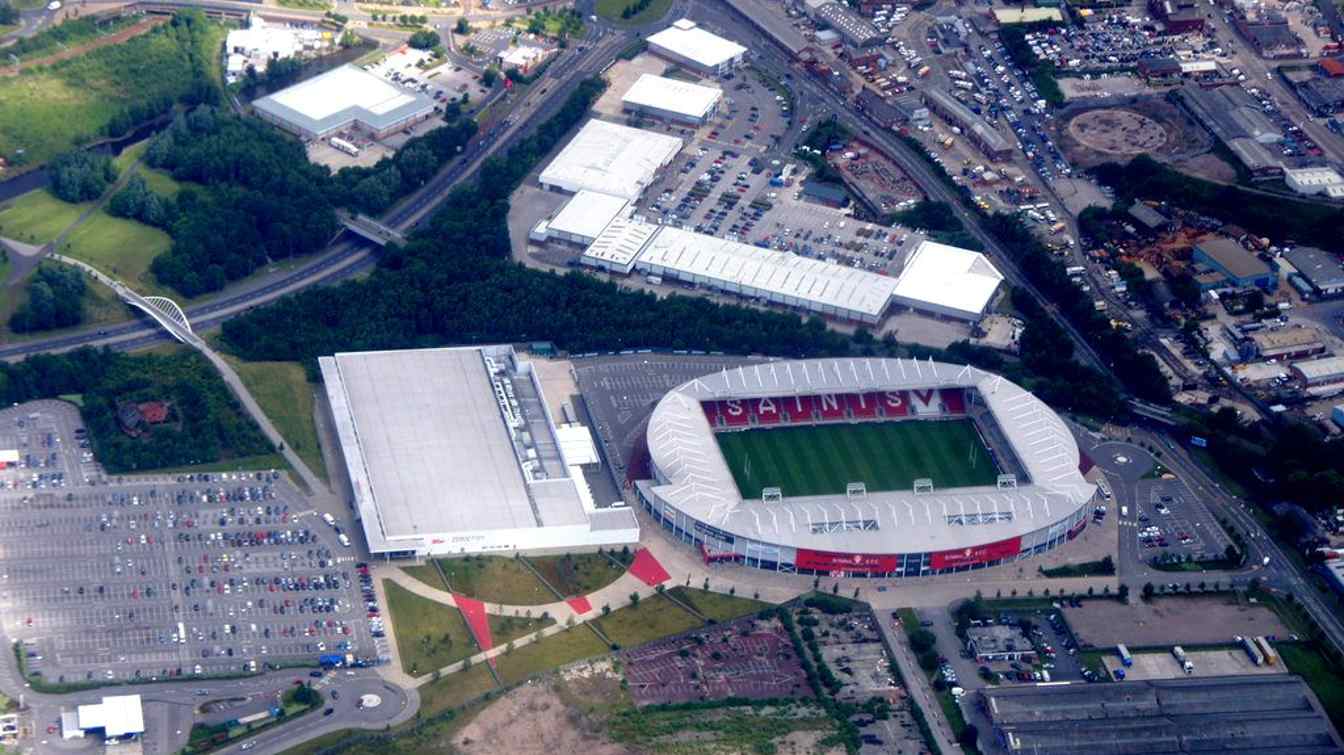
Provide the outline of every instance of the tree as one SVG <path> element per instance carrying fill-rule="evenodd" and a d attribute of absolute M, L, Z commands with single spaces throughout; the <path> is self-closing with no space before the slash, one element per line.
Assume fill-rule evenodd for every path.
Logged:
<path fill-rule="evenodd" d="M 1102 574 L 1110 575 L 1115 573 L 1115 564 L 1113 559 L 1109 554 L 1101 558 L 1100 567 Z"/>
<path fill-rule="evenodd" d="M 1118 594 L 1122 602 L 1127 602 L 1129 593 L 1129 588 L 1127 584 L 1122 583 L 1119 588 Z"/>
<path fill-rule="evenodd" d="M 909 639 L 912 649 L 917 653 L 922 653 L 932 649 L 936 644 L 936 637 L 933 633 L 926 629 L 920 628 L 910 633 Z"/>
<path fill-rule="evenodd" d="M 493 87 L 498 80 L 500 75 L 499 69 L 493 66 L 488 66 L 483 72 L 481 78 L 481 82 L 484 87 L 489 88 Z"/>
<path fill-rule="evenodd" d="M 19 20 L 19 14 L 18 10 L 8 3 L 0 3 L 0 25 L 17 25 Z"/>
<path fill-rule="evenodd" d="M 958 742 L 967 748 L 973 748 L 977 746 L 978 740 L 978 729 L 975 724 L 967 723 L 958 737 Z"/>
<path fill-rule="evenodd" d="M 632 592 L 629 597 L 630 603 L 632 608 L 637 608 L 639 604 L 640 600 L 640 596 L 638 592 Z"/>
<path fill-rule="evenodd" d="M 455 33 L 459 35 L 467 35 L 471 33 L 471 28 L 467 18 L 464 16 L 458 19 L 455 25 Z"/>
<path fill-rule="evenodd" d="M 51 190 L 54 195 L 66 202 L 75 203 L 97 199 L 116 178 L 116 171 L 110 158 L 106 155 L 80 150 L 60 155 L 53 160 L 49 168 L 51 180 Z"/>
<path fill-rule="evenodd" d="M 1155 590 L 1154 585 L 1150 582 L 1144 584 L 1142 591 L 1142 596 L 1144 600 L 1149 600 L 1153 597 Z"/>
<path fill-rule="evenodd" d="M 57 264 L 42 264 L 30 279 L 27 288 L 27 301 L 14 311 L 9 320 L 10 328 L 16 332 L 25 332 L 70 327 L 82 323 L 84 297 L 87 287 L 85 275 L 80 269 Z"/>
<path fill-rule="evenodd" d="M 440 45 L 441 41 L 437 33 L 428 29 L 423 29 L 415 32 L 411 35 L 408 41 L 409 46 L 415 49 L 422 50 L 431 50 Z"/>
<path fill-rule="evenodd" d="M 918 654 L 917 659 L 920 666 L 926 671 L 931 671 L 937 668 L 939 664 L 938 656 L 936 652 L 932 651 L 926 651 L 926 652 Z"/>

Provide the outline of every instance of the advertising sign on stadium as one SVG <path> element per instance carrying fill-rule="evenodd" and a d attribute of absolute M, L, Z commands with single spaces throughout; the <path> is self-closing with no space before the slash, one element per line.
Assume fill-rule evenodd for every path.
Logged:
<path fill-rule="evenodd" d="M 953 550 L 934 552 L 931 556 L 930 566 L 934 569 L 954 568 L 992 561 L 1018 555 L 1021 549 L 1021 536 L 982 545 Z"/>
<path fill-rule="evenodd" d="M 839 553 L 798 548 L 796 552 L 795 564 L 799 568 L 834 572 L 838 571 L 845 572 L 885 573 L 897 570 L 900 556 L 891 555 Z"/>

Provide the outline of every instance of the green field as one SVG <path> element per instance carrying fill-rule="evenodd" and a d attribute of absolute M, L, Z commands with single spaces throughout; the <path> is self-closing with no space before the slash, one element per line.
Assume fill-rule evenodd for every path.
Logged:
<path fill-rule="evenodd" d="M 665 596 L 655 595 L 640 601 L 637 605 L 628 605 L 594 621 L 598 628 L 613 642 L 623 647 L 634 647 L 701 626 L 703 622 Z"/>
<path fill-rule="evenodd" d="M 153 259 L 171 247 L 171 238 L 161 230 L 135 221 L 114 217 L 99 209 L 70 232 L 61 248 L 61 253 L 88 263 L 104 273 L 118 279 L 139 290 L 153 287 L 153 278 L 149 271 Z"/>
<path fill-rule="evenodd" d="M 652 0 L 644 10 L 635 14 L 629 18 L 622 18 L 622 13 L 625 8 L 635 4 L 635 0 L 596 0 L 596 14 L 606 19 L 617 25 L 631 26 L 645 24 L 658 20 L 667 14 L 672 4 L 672 0 Z"/>
<path fill-rule="evenodd" d="M 531 557 L 527 560 L 549 585 L 567 596 L 587 595 L 613 582 L 624 574 L 624 570 L 601 553 L 584 553 L 555 556 Z"/>
<path fill-rule="evenodd" d="M 32 244 L 44 244 L 52 242 L 67 228 L 76 221 L 82 212 L 90 207 L 93 203 L 69 204 L 62 201 L 45 189 L 41 189 L 23 194 L 0 207 L 0 236 Z"/>
<path fill-rule="evenodd" d="M 780 487 L 785 496 L 843 494 L 849 482 L 864 482 L 869 491 L 909 489 L 916 478 L 932 478 L 936 489 L 994 484 L 999 473 L 971 420 L 917 421 L 806 426 L 722 433 L 715 435 L 743 498 L 759 498 L 764 487 Z"/>
<path fill-rule="evenodd" d="M 610 650 L 587 627 L 577 626 L 544 638 L 538 642 L 522 646 L 509 653 L 499 655 L 495 658 L 499 675 L 506 685 L 516 684 L 534 674 L 552 670 L 582 659 L 605 654 Z"/>

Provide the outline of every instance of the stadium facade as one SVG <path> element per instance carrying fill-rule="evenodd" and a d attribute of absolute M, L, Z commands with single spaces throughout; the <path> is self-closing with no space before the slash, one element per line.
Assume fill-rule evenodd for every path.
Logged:
<path fill-rule="evenodd" d="M 764 363 L 702 376 L 668 392 L 657 404 L 649 420 L 646 436 L 652 478 L 634 483 L 642 506 L 677 538 L 698 548 L 706 561 L 733 561 L 764 569 L 831 576 L 913 577 L 983 568 L 1044 553 L 1077 536 L 1085 527 L 1095 487 L 1084 479 L 1077 443 L 1060 418 L 1035 396 L 1005 378 L 968 366 L 901 359 L 844 358 Z M 842 490 L 826 495 L 791 496 L 787 489 L 765 488 L 760 496 L 743 494 L 715 434 L 781 427 L 889 422 L 937 422 L 952 419 L 971 422 L 999 470 L 993 485 L 941 488 L 934 472 L 902 490 L 868 490 L 864 480 L 853 480 Z M 887 449 L 920 458 L 923 448 Z"/>

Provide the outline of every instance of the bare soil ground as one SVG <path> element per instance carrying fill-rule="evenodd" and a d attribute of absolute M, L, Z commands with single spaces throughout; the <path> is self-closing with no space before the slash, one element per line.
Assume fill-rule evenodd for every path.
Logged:
<path fill-rule="evenodd" d="M 1272 610 L 1263 605 L 1240 603 L 1225 595 L 1160 597 L 1147 602 L 1133 599 L 1129 606 L 1116 601 L 1084 601 L 1082 608 L 1064 608 L 1066 618 L 1082 646 L 1110 647 L 1122 643 L 1135 647 L 1183 644 L 1229 643 L 1236 636 L 1274 635 L 1287 636 L 1291 631 Z"/>
<path fill-rule="evenodd" d="M 589 722 L 584 712 L 568 707 L 551 683 L 521 685 L 491 704 L 454 736 L 453 747 L 465 755 L 493 755 L 497 753 L 583 753 L 587 755 L 623 755 L 630 751 L 609 741 L 601 729 Z"/>
<path fill-rule="evenodd" d="M 1234 167 L 1228 164 L 1225 160 L 1210 152 L 1173 162 L 1173 166 L 1182 172 L 1196 177 L 1217 182 L 1228 183 L 1235 183 L 1237 179 L 1237 173 Z"/>
<path fill-rule="evenodd" d="M 169 20 L 167 16 L 153 16 L 112 34 L 100 37 L 78 46 L 68 48 L 47 56 L 22 63 L 17 67 L 7 67 L 0 71 L 0 75 L 14 76 L 24 70 L 40 66 L 50 65 L 57 62 L 81 56 L 90 51 L 124 42 L 145 33 Z"/>
<path fill-rule="evenodd" d="M 1134 154 L 1145 153 L 1159 160 L 1174 162 L 1208 152 L 1214 144 L 1207 131 L 1187 117 L 1179 108 L 1159 97 L 1134 97 L 1121 99 L 1117 98 L 1091 103 L 1085 101 L 1067 107 L 1057 115 L 1054 128 L 1059 146 L 1071 163 L 1082 168 L 1089 168 L 1105 162 L 1127 161 Z M 1156 137 L 1159 129 L 1164 137 L 1159 143 Z"/>

